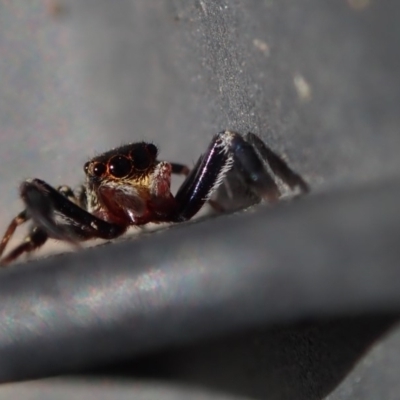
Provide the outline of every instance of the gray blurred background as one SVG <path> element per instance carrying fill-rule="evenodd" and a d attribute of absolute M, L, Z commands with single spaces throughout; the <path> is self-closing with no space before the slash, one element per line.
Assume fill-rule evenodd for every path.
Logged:
<path fill-rule="evenodd" d="M 395 1 L 359 0 L 254 0 L 250 1 L 174 0 L 169 1 L 121 0 L 1 0 L 0 5 L 0 157 L 2 164 L 0 171 L 0 227 L 4 227 L 22 207 L 18 194 L 18 184 L 27 177 L 39 177 L 56 186 L 60 184 L 78 185 L 83 179 L 82 165 L 89 157 L 127 142 L 149 140 L 159 145 L 162 158 L 192 165 L 205 148 L 214 133 L 227 128 L 243 132 L 252 131 L 261 135 L 273 149 L 284 155 L 294 169 L 301 173 L 310 184 L 314 193 L 348 189 L 390 179 L 399 175 L 400 161 L 400 46 L 399 3 Z M 378 344 L 328 399 L 399 398 L 398 376 L 399 334 L 394 332 L 385 342 Z M 44 398 L 39 385 L 0 388 L 1 398 L 17 395 L 26 398 Z M 156 394 L 144 388 L 143 398 L 163 398 L 162 393 L 169 393 L 170 398 L 207 398 L 174 392 L 171 388 Z M 71 398 L 63 383 L 57 398 Z M 311 390 L 309 398 L 321 398 L 327 394 Z M 277 389 L 270 398 L 287 398 Z"/>
<path fill-rule="evenodd" d="M 39 177 L 54 185 L 65 183 L 74 186 L 83 180 L 82 164 L 91 156 L 126 142 L 149 140 L 159 145 L 162 158 L 193 164 L 214 133 L 226 128 L 244 132 L 251 130 L 262 135 L 273 148 L 285 155 L 292 165 L 309 180 L 314 190 L 327 189 L 335 185 L 347 186 L 397 174 L 400 162 L 397 153 L 400 145 L 398 104 L 399 100 L 398 47 L 394 41 L 400 30 L 396 21 L 397 2 L 380 2 L 370 0 L 309 1 L 299 4 L 294 1 L 168 1 L 119 0 L 111 2 L 92 0 L 33 0 L 29 2 L 14 0 L 0 2 L 0 25 L 1 73 L 0 100 L 1 139 L 0 156 L 4 166 L 1 170 L 0 224 L 4 225 L 21 207 L 17 192 L 18 184 L 27 177 Z"/>

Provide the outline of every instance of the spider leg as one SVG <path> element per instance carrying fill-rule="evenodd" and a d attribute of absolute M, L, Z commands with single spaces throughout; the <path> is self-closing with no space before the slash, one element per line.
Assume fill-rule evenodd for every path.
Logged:
<path fill-rule="evenodd" d="M 17 227 L 30 219 L 30 216 L 28 216 L 27 210 L 24 210 L 16 216 L 11 222 L 8 227 L 0 243 L 0 258 L 3 253 L 9 241 L 15 232 Z M 57 187 L 57 190 L 70 200 L 76 202 L 78 202 L 71 188 L 65 185 Z M 25 240 L 26 241 L 28 240 L 28 236 Z"/>
<path fill-rule="evenodd" d="M 206 201 L 210 201 L 211 196 L 224 180 L 229 171 L 235 166 L 247 186 L 260 199 L 273 203 L 277 201 L 282 194 L 274 178 L 274 174 L 292 188 L 298 187 L 303 193 L 309 190 L 306 182 L 296 173 L 256 135 L 249 133 L 245 138 L 237 132 L 225 131 L 214 136 L 205 154 L 200 157 L 194 167 L 190 172 L 175 196 L 178 206 L 176 221 L 183 221 L 189 219 L 196 214 Z"/>
<path fill-rule="evenodd" d="M 200 156 L 194 167 L 189 173 L 175 196 L 178 205 L 178 209 L 175 218 L 176 222 L 187 220 L 194 216 L 198 212 L 205 202 L 209 201 L 212 194 L 222 182 L 227 172 L 231 169 L 233 162 L 233 157 L 229 150 L 229 138 L 225 133 L 221 133 L 214 136 L 205 154 Z"/>
<path fill-rule="evenodd" d="M 11 251 L 7 256 L 0 260 L 0 265 L 5 265 L 14 260 L 22 254 L 26 252 L 31 252 L 44 244 L 49 237 L 69 242 L 78 247 L 78 242 L 92 238 L 97 238 L 110 239 L 118 236 L 125 232 L 126 227 L 106 222 L 92 215 L 68 198 L 79 201 L 73 193 L 68 187 L 62 186 L 57 190 L 46 183 L 38 179 L 25 181 L 20 187 L 21 197 L 25 203 L 27 209 L 14 219 L 7 230 L 2 242 L 4 248 L 16 227 L 23 222 L 21 216 L 27 219 L 31 218 L 35 225 L 31 233 L 25 238 L 24 242 Z"/>
<path fill-rule="evenodd" d="M 9 241 L 15 232 L 15 231 L 18 226 L 31 219 L 31 218 L 26 209 L 25 209 L 14 218 L 9 225 L 0 243 L 0 258 L 3 253 Z M 75 195 L 71 188 L 65 185 L 57 187 L 57 190 L 70 200 L 74 202 L 79 204 L 79 200 Z M 39 236 L 36 233 L 34 237 L 31 242 L 35 242 L 35 238 Z M 29 234 L 25 239 L 25 241 L 29 242 Z"/>
<path fill-rule="evenodd" d="M 237 167 L 245 182 L 257 195 L 271 203 L 277 202 L 281 194 L 278 186 L 273 177 L 266 168 L 262 159 L 258 154 L 252 144 L 246 141 L 240 134 L 234 132 L 224 131 L 225 135 L 231 136 L 230 146 L 229 150 L 233 155 L 235 162 L 235 167 Z"/>
<path fill-rule="evenodd" d="M 42 246 L 47 241 L 48 237 L 47 232 L 36 225 L 25 238 L 22 243 L 12 250 L 7 256 L 0 260 L 0 265 L 6 265 L 13 261 L 24 253 L 28 253 Z M 0 256 L 1 256 L 5 248 L 18 226 L 31 219 L 27 209 L 25 209 L 12 220 L 4 236 L 0 245 Z M 58 187 L 57 190 L 67 198 L 76 201 L 73 191 L 67 186 L 63 185 Z"/>
<path fill-rule="evenodd" d="M 74 192 L 69 186 L 65 185 L 60 185 L 62 186 L 58 186 L 56 190 L 60 193 L 64 195 L 68 200 L 76 204 L 80 205 L 79 203 L 79 199 L 75 194 Z"/>
<path fill-rule="evenodd" d="M 35 179 L 33 180 L 24 182 L 21 186 L 21 196 L 27 206 L 28 212 L 36 224 L 46 231 L 52 238 L 74 242 L 94 238 L 112 239 L 120 235 L 125 232 L 126 227 L 116 224 L 107 222 L 91 214 L 67 198 L 62 194 L 42 180 Z"/>
<path fill-rule="evenodd" d="M 61 193 L 69 200 L 79 206 L 85 210 L 87 210 L 87 195 L 86 188 L 84 185 L 80 185 L 74 192 L 69 186 L 64 185 L 60 185 L 62 186 L 57 187 L 57 191 Z"/>
<path fill-rule="evenodd" d="M 9 241 L 15 232 L 16 228 L 22 224 L 29 220 L 29 218 L 26 210 L 24 210 L 18 214 L 11 222 L 8 227 L 0 243 L 0 258 L 3 253 Z"/>
<path fill-rule="evenodd" d="M 31 252 L 40 247 L 47 241 L 48 237 L 47 233 L 42 229 L 38 227 L 34 227 L 31 233 L 25 238 L 23 242 L 12 250 L 7 256 L 0 260 L 0 266 L 4 266 L 8 264 L 18 258 L 21 254 Z"/>
<path fill-rule="evenodd" d="M 82 208 L 86 210 L 87 210 L 87 194 L 86 187 L 83 185 L 81 185 L 74 193 L 77 199 L 77 204 Z"/>
<path fill-rule="evenodd" d="M 246 140 L 251 144 L 260 158 L 267 161 L 269 166 L 274 174 L 275 174 L 285 183 L 292 189 L 298 187 L 303 194 L 309 192 L 309 188 L 308 184 L 304 181 L 302 177 L 291 169 L 284 160 L 280 157 L 274 152 L 256 135 L 250 132 L 246 136 Z"/>
<path fill-rule="evenodd" d="M 171 172 L 174 174 L 187 176 L 190 172 L 190 168 L 187 166 L 183 164 L 177 163 L 170 163 L 172 170 Z"/>
<path fill-rule="evenodd" d="M 170 163 L 172 168 L 172 172 L 173 174 L 182 175 L 188 176 L 191 170 L 190 169 L 187 165 L 182 164 L 178 163 Z M 222 212 L 226 209 L 221 205 L 216 201 L 212 199 L 208 199 L 208 203 L 214 210 L 218 212 Z"/>
<path fill-rule="evenodd" d="M 298 187 L 303 194 L 309 191 L 307 183 L 287 165 L 285 161 L 274 152 L 256 135 L 252 133 L 248 133 L 245 138 L 238 133 L 226 131 L 225 134 L 232 135 L 231 146 L 230 150 L 233 154 L 236 166 L 249 188 L 259 197 L 271 203 L 276 202 L 282 194 L 275 180 L 274 175 L 287 185 L 292 189 Z"/>

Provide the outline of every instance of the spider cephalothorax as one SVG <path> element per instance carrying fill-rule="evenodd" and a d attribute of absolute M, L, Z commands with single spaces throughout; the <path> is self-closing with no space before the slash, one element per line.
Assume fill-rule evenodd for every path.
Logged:
<path fill-rule="evenodd" d="M 277 177 L 292 189 L 296 187 L 303 193 L 308 191 L 308 186 L 300 176 L 296 173 L 257 136 L 251 133 L 244 136 L 228 130 L 214 136 L 206 152 L 200 157 L 192 170 L 184 165 L 157 160 L 158 150 L 154 144 L 143 142 L 130 144 L 111 150 L 93 158 L 84 165 L 86 181 L 76 194 L 68 186 L 61 186 L 55 189 L 40 179 L 28 180 L 22 183 L 20 190 L 26 209 L 12 220 L 0 244 L 0 257 L 3 252 L 16 227 L 30 219 L 33 221 L 33 227 L 25 240 L 0 261 L 4 266 L 26 252 L 30 252 L 44 244 L 49 237 L 76 243 L 92 238 L 112 239 L 124 233 L 129 226 L 143 225 L 152 222 L 181 222 L 192 218 L 209 199 L 234 167 L 257 200 L 277 201 L 281 193 L 275 179 Z M 171 174 L 184 174 L 186 178 L 174 197 L 170 191 Z M 218 208 L 214 201 L 213 206 Z"/>
<path fill-rule="evenodd" d="M 164 208 L 173 207 L 173 199 L 170 190 L 172 168 L 170 163 L 157 161 L 157 149 L 155 145 L 142 142 L 123 146 L 112 150 L 94 158 L 85 164 L 84 169 L 86 176 L 86 208 L 88 212 L 108 222 L 122 224 L 142 225 L 156 219 L 155 209 L 159 208 L 159 203 L 163 200 Z"/>

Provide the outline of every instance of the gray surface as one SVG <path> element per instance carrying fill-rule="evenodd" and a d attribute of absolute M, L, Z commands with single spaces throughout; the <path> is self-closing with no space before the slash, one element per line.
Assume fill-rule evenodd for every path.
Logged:
<path fill-rule="evenodd" d="M 388 188 L 383 185 L 353 192 L 310 197 L 289 206 L 284 204 L 272 210 L 262 206 L 252 212 L 222 217 L 198 223 L 181 225 L 139 238 L 27 264 L 1 271 L 0 288 L 1 311 L 4 321 L 0 328 L 0 381 L 5 381 L 78 371 L 171 347 L 260 326 L 343 315 L 354 316 L 367 313 L 397 313 L 400 302 L 397 238 L 400 234 L 400 216 L 395 217 L 400 195 L 400 182 L 394 180 Z M 379 205 L 384 211 L 379 214 L 373 212 Z"/>
<path fill-rule="evenodd" d="M 252 335 L 250 343 L 231 339 L 222 345 L 217 342 L 208 348 L 204 346 L 189 352 L 189 357 L 182 354 L 174 354 L 173 373 L 179 372 L 180 378 L 166 384 L 165 380 L 136 378 L 133 382 L 126 377 L 108 378 L 79 378 L 75 377 L 42 380 L 21 384 L 11 384 L 3 385 L 0 394 L 5 399 L 13 396 L 30 400 L 47 398 L 60 400 L 69 399 L 95 399 L 100 400 L 133 398 L 141 400 L 170 399 L 217 400 L 257 398 L 282 398 L 282 392 L 289 398 L 322 398 L 322 396 L 314 397 L 319 391 L 317 375 L 329 381 L 333 378 L 328 368 L 314 368 L 320 361 L 341 362 L 346 363 L 346 373 L 354 365 L 353 355 L 366 344 L 357 342 L 357 329 L 367 329 L 371 323 L 369 319 L 350 323 L 329 323 L 324 326 L 310 325 L 295 329 L 274 329 L 267 333 Z M 373 345 L 368 355 L 360 359 L 356 367 L 350 372 L 349 377 L 325 400 L 365 399 L 372 395 L 389 400 L 398 400 L 399 387 L 397 366 L 400 353 L 400 335 L 398 330 L 386 335 L 380 342 Z M 282 383 L 279 375 L 291 376 L 291 380 L 298 380 L 302 385 L 304 392 L 293 393 L 293 385 L 288 382 Z M 341 342 L 347 353 L 336 354 L 330 351 L 335 342 Z M 269 393 L 265 396 L 232 394 L 232 391 L 241 392 L 244 388 L 253 392 Z M 294 342 L 312 350 L 305 353 L 292 352 Z M 310 367 L 308 374 L 303 374 L 295 366 L 300 362 Z M 280 354 L 282 349 L 276 343 L 287 346 L 284 357 Z M 351 336 L 347 332 L 344 327 L 356 330 Z M 240 376 L 240 379 L 232 380 L 232 375 Z M 271 369 L 268 375 L 262 372 Z M 376 368 L 385 364 L 386 368 Z M 219 373 L 221 366 L 225 371 Z M 313 350 L 317 350 L 318 354 L 313 354 Z M 368 331 L 373 333 L 374 327 Z M 335 376 L 335 380 L 343 377 Z M 391 395 L 387 389 L 391 387 Z M 300 354 L 302 359 L 296 359 Z M 210 350 L 214 356 L 210 357 Z"/>
<path fill-rule="evenodd" d="M 335 400 L 350 399 L 359 400 L 371 398 L 375 395 L 375 398 L 384 398 L 388 400 L 395 400 L 399 398 L 400 389 L 398 361 L 400 356 L 400 333 L 398 328 L 374 346 L 369 354 L 361 360 L 357 366 L 332 394 L 328 396 L 326 400 Z"/>
<path fill-rule="evenodd" d="M 72 0 L 62 2 L 65 13 L 51 14 L 48 1 L 0 2 L 0 73 L 3 79 L 0 86 L 1 156 L 4 166 L 0 170 L 0 224 L 4 226 L 19 209 L 16 190 L 19 180 L 35 175 L 52 183 L 78 183 L 82 177 L 81 166 L 88 156 L 127 141 L 149 139 L 159 144 L 165 158 L 192 163 L 202 151 L 213 133 L 226 128 L 260 133 L 273 148 L 286 155 L 293 167 L 303 174 L 312 185 L 313 191 L 334 192 L 335 188 L 350 189 L 353 185 L 370 184 L 370 192 L 381 187 L 388 197 L 397 195 L 395 180 L 385 179 L 398 174 L 400 139 L 398 106 L 400 99 L 398 1 L 369 1 L 364 9 L 354 9 L 351 1 L 235 1 L 223 2 L 178 0 L 171 2 Z M 392 199 L 393 208 L 381 208 L 378 194 L 365 215 L 355 203 L 338 202 L 338 206 L 355 216 L 354 232 L 375 222 L 388 236 L 380 237 L 380 246 L 368 246 L 368 254 L 375 254 L 375 267 L 390 264 L 392 269 L 375 280 L 362 271 L 363 239 L 348 244 L 354 257 L 344 260 L 359 272 L 350 279 L 347 288 L 358 287 L 367 305 L 394 310 L 397 304 L 396 285 L 398 281 L 396 239 L 387 232 L 397 229 L 396 198 Z M 331 396 L 335 399 L 398 398 L 399 388 L 394 377 L 400 370 L 395 354 L 399 351 L 398 341 L 389 339 L 368 356 Z M 342 315 L 347 303 L 332 289 L 341 287 L 332 277 L 336 265 L 343 265 L 343 253 L 329 253 L 329 259 L 320 251 L 318 261 L 308 268 L 323 266 L 318 288 L 310 281 L 304 292 L 328 297 L 342 306 L 335 312 Z M 298 96 L 293 81 L 301 75 L 311 87 L 311 98 Z M 334 248 L 339 244 L 328 229 L 319 238 L 323 248 Z M 279 225 L 289 218 L 293 208 L 287 207 L 288 216 L 283 210 L 268 215 Z M 207 228 L 223 236 L 222 222 L 218 219 L 207 222 Z M 282 277 L 292 275 L 295 264 L 283 263 Z M 304 393 L 310 398 L 322 396 L 311 383 Z M 338 343 L 330 348 L 333 353 L 342 354 L 345 350 Z M 307 368 L 299 361 L 296 365 L 299 374 L 307 374 Z M 305 248 L 304 255 L 315 255 L 319 248 Z M 301 356 L 308 347 L 290 347 Z M 323 302 L 316 301 L 309 306 L 320 308 L 323 315 Z M 324 367 L 333 374 L 337 367 L 334 363 Z M 275 398 L 285 398 L 285 392 L 277 390 Z M 86 258 L 78 256 L 72 262 L 78 265 Z M 276 242 L 288 241 L 287 237 L 277 235 Z M 279 376 L 285 383 L 286 371 L 280 370 Z M 214 254 L 210 251 L 208 264 L 212 266 Z M 334 216 L 321 219 L 321 227 Z M 372 182 L 383 180 L 382 186 L 374 186 Z M 58 258 L 45 264 L 58 264 Z M 236 379 L 245 371 L 238 369 Z M 297 319 L 306 315 L 298 312 Z M 386 284 L 393 289 L 386 292 Z"/>
<path fill-rule="evenodd" d="M 112 382 L 96 379 L 85 381 L 81 379 L 55 379 L 51 380 L 45 380 L 38 382 L 32 382 L 22 385 L 15 386 L 7 385 L 2 388 L 2 394 L 3 398 L 8 398 L 16 396 L 28 400 L 43 400 L 43 398 L 62 400 L 96 400 L 130 400 L 133 398 L 139 400 L 170 399 L 181 400 L 245 400 L 245 397 L 231 396 L 179 385 L 164 384 L 156 381 L 146 381 L 133 383 L 126 380 L 118 380 Z"/>

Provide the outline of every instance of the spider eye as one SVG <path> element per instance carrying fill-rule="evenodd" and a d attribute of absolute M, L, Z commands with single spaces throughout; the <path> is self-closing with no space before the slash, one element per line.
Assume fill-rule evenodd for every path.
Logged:
<path fill-rule="evenodd" d="M 98 176 L 96 177 L 101 177 L 106 171 L 106 166 L 102 163 L 96 163 L 93 168 L 93 175 Z"/>
<path fill-rule="evenodd" d="M 158 151 L 157 147 L 154 144 L 150 143 L 148 145 L 147 143 L 146 149 L 149 154 L 153 157 L 156 158 Z"/>
<path fill-rule="evenodd" d="M 126 176 L 131 172 L 132 168 L 132 163 L 127 157 L 118 155 L 112 158 L 109 163 L 109 170 L 110 172 L 114 177 L 121 178 Z"/>
<path fill-rule="evenodd" d="M 142 146 L 134 148 L 130 153 L 134 166 L 135 169 L 140 171 L 141 170 L 145 170 L 150 167 L 153 161 L 151 151 L 154 151 L 155 146 L 153 145 L 148 145 L 145 147 Z M 151 146 L 150 148 L 148 147 Z"/>
<path fill-rule="evenodd" d="M 90 162 L 86 162 L 84 165 L 84 170 L 85 174 L 89 174 L 88 173 Z"/>

